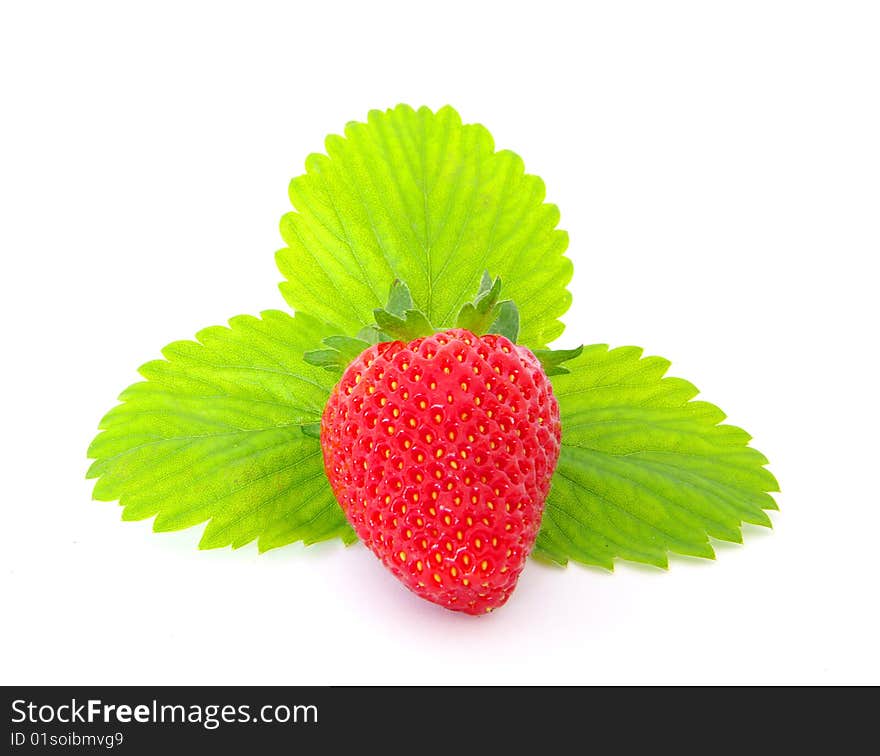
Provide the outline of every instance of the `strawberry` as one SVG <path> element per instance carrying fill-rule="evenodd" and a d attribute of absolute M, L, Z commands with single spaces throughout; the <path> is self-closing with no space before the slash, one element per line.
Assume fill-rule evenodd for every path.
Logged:
<path fill-rule="evenodd" d="M 346 368 L 322 415 L 321 438 L 325 467 L 333 492 L 358 536 L 399 580 L 419 596 L 452 610 L 480 615 L 502 605 L 509 599 L 534 543 L 560 448 L 559 408 L 546 375 L 534 353 L 497 334 L 478 336 L 465 329 L 453 329 L 414 340 L 385 342 L 368 347 Z"/>

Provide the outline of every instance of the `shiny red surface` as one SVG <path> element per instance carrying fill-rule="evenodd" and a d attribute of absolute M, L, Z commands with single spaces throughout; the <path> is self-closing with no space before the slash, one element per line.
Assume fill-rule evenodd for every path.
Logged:
<path fill-rule="evenodd" d="M 451 609 L 479 615 L 505 603 L 513 591 L 537 535 L 544 504 L 560 449 L 559 409 L 549 381 L 532 352 L 497 335 L 476 336 L 465 330 L 455 329 L 413 341 L 384 343 L 368 348 L 346 370 L 327 403 L 322 420 L 321 436 L 326 472 L 338 500 L 359 537 L 407 587 L 424 598 Z"/>

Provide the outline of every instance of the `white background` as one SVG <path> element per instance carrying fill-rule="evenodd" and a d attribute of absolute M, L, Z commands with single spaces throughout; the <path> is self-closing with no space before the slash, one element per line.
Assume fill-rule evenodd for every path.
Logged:
<path fill-rule="evenodd" d="M 4 683 L 878 683 L 878 465 L 877 262 L 880 244 L 880 23 L 877 4 L 848 2 L 628 3 L 477 3 L 459 3 L 4 3 L 0 12 L 0 206 L 3 461 L 0 680 Z M 327 133 L 395 103 L 455 105 L 466 122 L 481 121 L 544 180 L 571 236 L 575 300 L 562 343 L 637 344 L 673 360 L 672 373 L 690 379 L 751 433 L 784 487 L 773 531 L 747 527 L 745 546 L 719 545 L 715 563 L 674 557 L 668 572 L 620 563 L 615 574 L 574 566 L 562 571 L 531 563 L 507 607 L 481 620 L 445 612 L 408 594 L 362 546 L 292 546 L 259 556 L 255 548 L 198 552 L 199 529 L 155 536 L 148 522 L 122 524 L 116 504 L 91 502 L 85 451 L 100 417 L 164 344 L 236 314 L 283 306 L 273 259 L 289 181 Z"/>

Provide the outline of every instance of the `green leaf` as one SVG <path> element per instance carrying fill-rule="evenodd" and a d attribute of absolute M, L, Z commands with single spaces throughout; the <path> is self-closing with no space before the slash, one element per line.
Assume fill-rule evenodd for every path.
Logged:
<path fill-rule="evenodd" d="M 521 159 L 510 151 L 495 152 L 492 136 L 481 125 L 463 125 L 457 113 L 447 106 L 435 112 L 402 105 L 387 111 L 371 111 L 366 123 L 349 123 L 344 137 L 330 136 L 326 141 L 327 155 L 312 154 L 306 161 L 306 174 L 290 182 L 290 197 L 295 210 L 282 218 L 281 229 L 287 247 L 277 253 L 277 262 L 287 281 L 280 285 L 285 298 L 294 307 L 335 325 L 337 333 L 354 334 L 372 322 L 374 309 L 385 306 L 385 294 L 396 279 L 408 282 L 414 304 L 436 328 L 450 327 L 470 292 L 476 290 L 486 267 L 505 282 L 506 296 L 518 303 L 522 318 L 522 342 L 541 349 L 561 334 L 563 327 L 558 318 L 570 307 L 570 296 L 565 287 L 572 275 L 571 262 L 563 255 L 568 243 L 567 233 L 556 229 L 560 214 L 555 206 L 544 203 L 545 189 L 541 179 L 525 174 Z"/>
<path fill-rule="evenodd" d="M 241 316 L 231 319 L 229 327 L 212 327 L 197 333 L 197 341 L 174 342 L 163 350 L 164 360 L 151 361 L 139 369 L 146 381 L 132 385 L 120 395 L 121 402 L 100 421 L 100 432 L 87 451 L 94 461 L 86 476 L 97 479 L 93 498 L 105 501 L 120 500 L 125 521 L 155 517 L 154 531 L 177 530 L 209 521 L 200 543 L 201 548 L 238 547 L 257 539 L 261 551 L 299 540 L 309 543 L 339 537 L 348 543 L 355 539 L 325 477 L 317 427 L 334 379 L 326 372 L 303 361 L 303 351 L 333 333 L 331 329 L 306 315 L 267 311 L 260 318 Z"/>
<path fill-rule="evenodd" d="M 741 522 L 772 526 L 766 511 L 778 508 L 768 492 L 779 491 L 775 477 L 764 467 L 768 459 L 749 445 L 750 436 L 740 428 L 721 424 L 726 415 L 712 403 L 693 401 L 698 389 L 683 379 L 664 377 L 670 362 L 658 357 L 641 358 L 642 350 L 631 346 L 610 350 L 604 345 L 590 346 L 568 364 L 570 373 L 551 378 L 560 407 L 563 432 L 561 456 L 553 480 L 536 546 L 539 556 L 564 564 L 570 559 L 612 569 L 615 557 L 666 567 L 668 552 L 710 558 L 715 556 L 708 537 L 741 543 Z"/>

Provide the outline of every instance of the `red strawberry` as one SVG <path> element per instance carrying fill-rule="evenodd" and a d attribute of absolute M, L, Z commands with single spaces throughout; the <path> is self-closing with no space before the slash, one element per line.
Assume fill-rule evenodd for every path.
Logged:
<path fill-rule="evenodd" d="M 504 604 L 512 592 L 535 540 L 560 447 L 559 410 L 551 386 L 537 358 L 527 349 L 497 335 L 476 336 L 468 330 L 453 329 L 409 342 L 395 341 L 368 347 L 348 366 L 326 405 L 320 429 L 326 472 L 336 496 L 358 536 L 408 588 L 424 598 L 453 610 L 480 615 Z"/>

